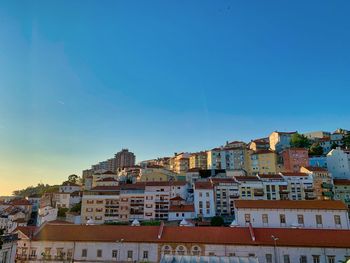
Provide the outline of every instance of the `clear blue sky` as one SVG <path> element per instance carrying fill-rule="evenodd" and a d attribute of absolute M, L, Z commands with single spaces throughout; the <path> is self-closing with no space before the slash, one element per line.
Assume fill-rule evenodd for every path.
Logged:
<path fill-rule="evenodd" d="M 350 120 L 350 1 L 342 1 L 225 1 L 18 1 L 10 0 L 0 2 L 0 194 L 8 194 L 14 189 L 39 182 L 58 183 L 71 173 L 79 173 L 92 164 L 110 157 L 122 147 L 127 147 L 136 153 L 138 160 L 172 154 L 177 151 L 196 151 L 221 145 L 227 140 L 247 140 L 268 135 L 272 130 L 333 130 L 339 127 L 349 128 Z"/>

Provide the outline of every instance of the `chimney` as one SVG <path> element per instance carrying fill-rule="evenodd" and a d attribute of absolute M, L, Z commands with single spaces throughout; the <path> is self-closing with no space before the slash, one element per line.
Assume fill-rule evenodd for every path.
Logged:
<path fill-rule="evenodd" d="M 161 239 L 164 227 L 164 221 L 161 221 L 161 222 L 158 234 L 158 239 Z"/>

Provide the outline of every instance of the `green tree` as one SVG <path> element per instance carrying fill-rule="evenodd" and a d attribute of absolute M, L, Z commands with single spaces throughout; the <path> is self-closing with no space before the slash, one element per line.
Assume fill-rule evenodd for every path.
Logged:
<path fill-rule="evenodd" d="M 309 139 L 305 136 L 301 134 L 297 133 L 296 133 L 291 136 L 291 141 L 290 143 L 292 148 L 309 148 L 311 144 Z"/>
<path fill-rule="evenodd" d="M 220 226 L 224 225 L 224 219 L 220 216 L 214 216 L 211 220 L 211 225 L 214 226 Z"/>
<path fill-rule="evenodd" d="M 339 146 L 337 144 L 333 142 L 331 146 L 331 149 L 335 149 Z"/>
<path fill-rule="evenodd" d="M 349 149 L 350 147 L 350 134 L 346 135 L 345 135 L 343 139 L 344 146 Z"/>
<path fill-rule="evenodd" d="M 309 151 L 309 155 L 315 156 L 322 155 L 323 155 L 323 150 L 322 146 L 318 143 L 314 143 L 310 148 Z"/>
<path fill-rule="evenodd" d="M 66 211 L 67 213 L 69 209 L 67 208 L 58 208 L 58 215 L 57 213 L 58 217 L 66 217 Z"/>
<path fill-rule="evenodd" d="M 71 207 L 70 212 L 76 212 L 80 213 L 81 211 L 81 203 L 82 202 L 78 203 Z"/>
<path fill-rule="evenodd" d="M 79 178 L 79 176 L 74 174 L 72 174 L 68 176 L 68 178 L 67 182 L 76 184 L 78 182 Z"/>

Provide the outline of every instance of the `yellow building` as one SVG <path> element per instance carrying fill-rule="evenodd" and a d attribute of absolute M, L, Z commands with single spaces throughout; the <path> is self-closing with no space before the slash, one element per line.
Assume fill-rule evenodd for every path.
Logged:
<path fill-rule="evenodd" d="M 177 154 L 176 152 L 175 156 L 170 159 L 170 166 L 171 170 L 179 174 L 183 174 L 187 172 L 189 169 L 189 160 L 190 154 L 188 153 L 183 153 Z"/>
<path fill-rule="evenodd" d="M 164 168 L 164 167 L 154 165 L 152 166 L 147 166 L 146 168 L 142 168 L 141 171 L 140 176 L 137 181 L 144 182 L 157 182 L 161 181 L 165 182 L 171 180 L 176 180 L 178 174 L 174 172 Z"/>
<path fill-rule="evenodd" d="M 198 152 L 190 155 L 189 162 L 189 167 L 190 169 L 195 168 L 199 168 L 203 170 L 207 169 L 207 153 L 205 152 Z"/>
<path fill-rule="evenodd" d="M 254 175 L 259 174 L 275 174 L 279 172 L 279 170 L 277 162 L 277 156 L 276 152 L 269 150 L 259 150 L 261 151 L 251 152 L 250 159 L 250 168 L 249 173 Z"/>

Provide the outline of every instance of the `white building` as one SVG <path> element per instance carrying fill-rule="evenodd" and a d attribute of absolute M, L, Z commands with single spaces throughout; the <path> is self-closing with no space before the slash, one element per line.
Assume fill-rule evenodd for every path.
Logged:
<path fill-rule="evenodd" d="M 215 202 L 214 195 L 213 186 L 211 182 L 196 182 L 194 186 L 194 200 L 195 212 L 196 216 L 206 218 L 215 216 Z"/>
<path fill-rule="evenodd" d="M 236 200 L 235 205 L 236 223 L 240 226 L 246 226 L 250 224 L 254 227 L 277 228 L 284 228 L 289 227 L 333 229 L 350 229 L 346 204 L 341 201 L 325 201 L 313 200 L 303 201 L 281 200 L 276 201 L 268 200 L 258 200 L 254 201 L 246 200 Z"/>
<path fill-rule="evenodd" d="M 10 263 L 15 262 L 17 245 L 18 238 L 17 234 L 7 234 L 5 235 L 0 235 L 0 262 L 3 263 Z"/>
<path fill-rule="evenodd" d="M 327 155 L 327 165 L 328 171 L 332 174 L 333 178 L 338 179 L 350 179 L 350 151 L 345 151 L 337 147 L 337 148 L 330 151 Z"/>
<path fill-rule="evenodd" d="M 39 208 L 37 220 L 37 225 L 39 226 L 45 223 L 46 222 L 54 221 L 57 219 L 58 209 L 50 206 L 45 206 L 40 208 Z"/>
<path fill-rule="evenodd" d="M 249 262 L 271 263 L 275 262 L 284 263 L 310 262 L 331 263 L 338 262 L 350 256 L 350 230 L 344 230 L 275 228 L 221 227 L 184 227 L 146 226 L 70 225 L 48 224 L 32 233 L 24 228 L 18 230 L 19 237 L 17 253 L 18 258 L 24 258 L 29 262 L 42 262 L 46 260 L 60 262 L 64 261 L 83 262 L 178 262 L 173 260 L 165 261 L 165 257 L 176 257 L 185 262 L 198 262 L 198 256 L 205 257 L 206 262 Z"/>
<path fill-rule="evenodd" d="M 299 173 L 289 172 L 282 172 L 284 173 L 280 173 L 285 180 L 286 180 L 288 184 L 288 189 L 287 187 L 286 191 L 289 195 L 288 199 L 293 200 L 312 200 L 316 198 L 316 196 L 314 192 L 312 175 L 305 173 L 297 172 Z"/>
<path fill-rule="evenodd" d="M 59 192 L 66 193 L 71 193 L 75 192 L 80 191 L 82 190 L 82 186 L 79 185 L 74 183 L 69 182 L 65 182 L 60 186 L 59 187 Z"/>

